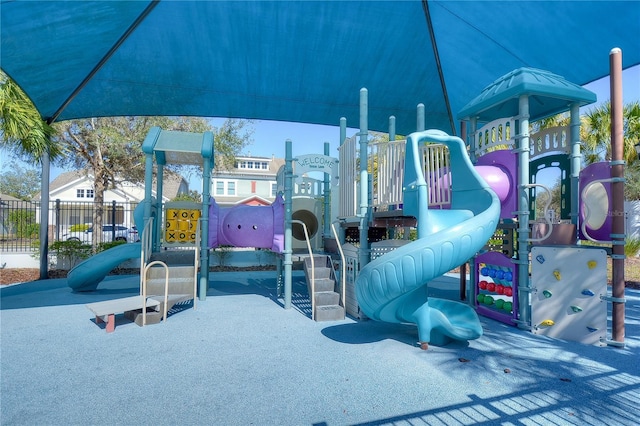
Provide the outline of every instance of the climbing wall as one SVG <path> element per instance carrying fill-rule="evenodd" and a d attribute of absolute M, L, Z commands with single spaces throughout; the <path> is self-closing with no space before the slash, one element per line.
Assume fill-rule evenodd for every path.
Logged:
<path fill-rule="evenodd" d="M 607 295 L 607 256 L 605 250 L 596 248 L 560 247 L 550 247 L 538 246 L 531 249 L 531 324 L 533 333 L 566 340 L 576 341 L 587 344 L 602 344 L 606 337 L 607 317 L 607 304 L 602 298 Z"/>

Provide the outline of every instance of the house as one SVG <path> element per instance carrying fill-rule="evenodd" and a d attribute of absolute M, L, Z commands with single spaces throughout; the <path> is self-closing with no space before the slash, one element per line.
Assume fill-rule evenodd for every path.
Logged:
<path fill-rule="evenodd" d="M 272 204 L 277 194 L 277 185 L 276 178 L 278 171 L 285 163 L 285 159 L 272 157 L 254 157 L 250 156 L 236 156 L 235 167 L 231 170 L 214 170 L 212 177 L 212 185 L 211 194 L 219 205 L 227 207 L 239 204 L 260 206 Z"/>
<path fill-rule="evenodd" d="M 237 204 L 254 205 L 270 205 L 277 194 L 276 174 L 286 161 L 279 158 L 255 157 L 249 156 L 238 156 L 233 170 L 213 171 L 211 193 L 219 205 L 229 207 Z M 49 225 L 61 235 L 67 233 L 71 226 L 79 224 L 89 224 L 93 222 L 94 196 L 93 176 L 85 170 L 75 170 L 60 174 L 50 184 L 50 192 Z M 103 216 L 103 223 L 112 223 L 129 227 L 134 226 L 133 211 L 138 204 L 145 199 L 145 189 L 143 183 L 122 182 L 116 188 L 107 190 L 104 195 L 105 205 Z M 189 192 L 188 182 L 181 176 L 165 173 L 162 196 L 164 202 L 170 201 L 180 194 Z M 40 200 L 40 193 L 33 198 L 36 202 Z"/>
<path fill-rule="evenodd" d="M 62 173 L 50 183 L 50 193 L 49 224 L 57 228 L 60 232 L 65 233 L 70 226 L 80 224 L 90 224 L 93 220 L 94 185 L 92 175 L 83 170 L 76 170 Z M 104 194 L 105 208 L 103 215 L 103 223 L 110 223 L 119 224 L 129 227 L 133 227 L 133 212 L 138 203 L 144 200 L 145 194 L 144 183 L 138 183 L 124 182 L 119 184 L 117 188 L 107 190 Z M 173 174 L 166 174 L 164 178 L 163 191 L 163 202 L 168 201 L 189 190 L 187 181 L 183 177 Z M 35 197 L 36 201 L 40 200 L 40 194 Z"/>

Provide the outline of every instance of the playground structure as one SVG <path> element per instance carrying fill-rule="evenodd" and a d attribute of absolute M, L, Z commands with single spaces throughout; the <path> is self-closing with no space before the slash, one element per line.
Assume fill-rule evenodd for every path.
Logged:
<path fill-rule="evenodd" d="M 94 290 L 102 275 L 141 248 L 141 288 L 149 264 L 156 262 L 149 254 L 172 248 L 194 248 L 196 253 L 190 270 L 201 301 L 206 298 L 210 249 L 223 245 L 264 248 L 278 253 L 279 293 L 286 309 L 291 307 L 291 273 L 294 260 L 303 261 L 312 307 L 313 320 L 343 319 L 346 312 L 354 317 L 417 324 L 420 344 L 444 344 L 451 339 L 468 340 L 482 336 L 478 314 L 540 334 L 592 344 L 617 344 L 607 340 L 606 301 L 618 301 L 606 294 L 606 262 L 611 250 L 580 245 L 585 240 L 613 245 L 611 186 L 611 162 L 594 164 L 581 170 L 579 131 L 579 108 L 595 101 L 594 94 L 553 74 L 540 70 L 521 68 L 498 79 L 459 112 L 466 142 L 437 130 L 425 130 L 424 108 L 418 104 L 416 131 L 403 140 L 396 140 L 393 116 L 389 120 L 389 141 L 369 142 L 366 89 L 361 90 L 360 132 L 353 138 L 346 138 L 346 119 L 341 119 L 339 159 L 330 157 L 326 143 L 324 153 L 292 157 L 290 140 L 286 144 L 286 163 L 277 176 L 280 194 L 272 206 L 220 208 L 210 196 L 208 184 L 203 186 L 203 203 L 159 204 L 163 167 L 168 162 L 203 165 L 203 181 L 209 183 L 213 166 L 213 135 L 151 130 L 142 148 L 147 156 L 147 195 L 135 222 L 148 233 L 146 249 L 135 245 L 111 249 L 108 263 L 97 254 L 70 273 L 70 285 L 77 290 Z M 542 182 L 540 172 L 557 168 L 561 203 L 558 215 L 538 215 L 536 205 L 540 189 L 551 193 Z M 460 302 L 428 297 L 429 282 L 460 266 Z M 529 123 L 569 110 L 571 126 L 548 129 L 529 135 Z M 157 164 L 157 198 L 153 197 L 151 181 L 154 160 Z M 308 177 L 308 173 L 323 172 L 324 179 Z M 471 285 L 467 285 L 465 266 L 468 262 Z"/>
<path fill-rule="evenodd" d="M 619 344 L 607 340 L 606 302 L 620 302 L 607 294 L 606 262 L 611 249 L 580 244 L 585 240 L 613 245 L 611 185 L 617 179 L 611 177 L 612 162 L 597 163 L 581 170 L 579 108 L 595 101 L 595 94 L 556 75 L 540 70 L 523 68 L 514 71 L 495 81 L 459 113 L 474 169 L 489 185 L 499 200 L 497 233 L 488 236 L 469 258 L 471 285 L 461 276 L 461 298 L 479 314 L 540 334 L 592 344 Z M 453 156 L 450 148 L 437 144 L 449 139 L 433 131 L 424 131 L 424 118 L 420 104 L 417 112 L 418 132 L 410 135 L 406 141 L 395 141 L 394 116 L 389 119 L 389 142 L 368 143 L 366 116 L 366 90 L 362 91 L 359 147 L 355 138 L 344 141 L 340 148 L 340 177 L 356 188 L 340 187 L 340 219 L 345 233 L 357 246 L 347 244 L 347 312 L 356 317 L 370 317 L 384 321 L 417 323 L 421 342 L 441 342 L 449 338 L 469 339 L 451 324 L 435 322 L 441 319 L 465 318 L 460 323 L 469 324 L 473 320 L 458 303 L 433 314 L 427 294 L 428 280 L 448 271 L 448 266 L 441 271 L 428 256 L 439 243 L 431 233 L 421 231 L 421 224 L 445 230 L 451 252 L 460 250 L 463 244 L 455 242 L 456 235 L 474 230 L 460 214 L 461 197 L 479 201 L 482 192 L 462 192 L 457 185 L 470 185 L 473 180 L 453 168 L 460 162 L 458 153 Z M 557 168 L 561 203 L 558 215 L 536 213 L 536 202 L 541 190 L 549 192 L 543 183 L 540 171 Z M 529 134 L 529 123 L 569 110 L 570 125 Z M 427 235 L 432 242 L 412 248 L 417 243 L 392 238 L 406 232 L 406 227 L 417 227 L 417 242 Z M 430 275 L 420 271 L 425 290 L 418 291 L 408 285 L 420 268 L 438 271 Z M 407 173 L 415 157 L 419 158 L 424 182 Z M 427 192 L 417 209 L 414 194 L 421 186 Z M 441 212 L 450 223 L 439 223 L 436 212 Z M 432 336 L 422 329 L 420 322 L 430 324 Z M 429 141 L 436 144 L 416 144 L 415 139 Z M 445 256 L 434 256 L 442 264 Z M 418 308 L 418 297 L 425 308 Z M 372 285 L 372 274 L 378 282 Z"/>

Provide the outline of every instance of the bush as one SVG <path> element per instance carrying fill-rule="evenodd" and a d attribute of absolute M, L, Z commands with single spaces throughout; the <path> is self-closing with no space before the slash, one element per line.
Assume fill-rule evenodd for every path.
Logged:
<path fill-rule="evenodd" d="M 50 249 L 57 257 L 59 265 L 65 265 L 70 269 L 82 260 L 83 260 L 89 257 L 93 254 L 93 249 L 91 245 L 82 243 L 82 242 L 75 240 L 70 240 L 66 241 L 56 241 L 51 245 Z"/>
<path fill-rule="evenodd" d="M 640 251 L 640 238 L 627 238 L 625 242 L 625 255 L 628 257 L 633 257 L 637 256 Z"/>

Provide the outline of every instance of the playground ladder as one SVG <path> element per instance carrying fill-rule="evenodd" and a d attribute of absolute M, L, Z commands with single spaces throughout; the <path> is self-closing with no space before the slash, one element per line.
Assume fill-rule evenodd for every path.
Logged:
<path fill-rule="evenodd" d="M 183 265 L 171 265 L 167 259 L 163 260 L 153 259 L 151 231 L 153 227 L 153 218 L 150 218 L 145 227 L 142 234 L 141 273 L 141 285 L 140 290 L 144 300 L 149 299 L 159 301 L 158 312 L 143 310 L 131 312 L 128 316 L 140 326 L 152 323 L 157 323 L 162 320 L 166 321 L 169 311 L 177 304 L 193 300 L 193 308 L 196 309 L 197 279 L 200 255 L 199 257 L 200 221 L 197 226 L 193 264 Z"/>
<path fill-rule="evenodd" d="M 343 320 L 345 317 L 345 311 L 344 304 L 341 304 L 341 296 L 340 292 L 336 291 L 336 277 L 330 256 L 326 255 L 314 255 L 304 259 L 304 270 L 307 281 L 309 295 L 312 300 L 312 318 L 316 321 L 330 321 Z"/>

